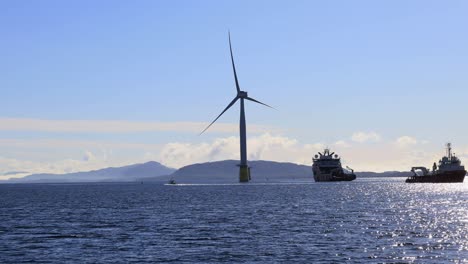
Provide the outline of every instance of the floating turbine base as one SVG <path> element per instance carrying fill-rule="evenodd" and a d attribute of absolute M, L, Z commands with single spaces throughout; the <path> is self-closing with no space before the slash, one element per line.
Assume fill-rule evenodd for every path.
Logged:
<path fill-rule="evenodd" d="M 250 168 L 246 165 L 240 165 L 239 168 L 239 180 L 241 183 L 244 182 L 249 182 L 251 178 L 250 177 Z"/>

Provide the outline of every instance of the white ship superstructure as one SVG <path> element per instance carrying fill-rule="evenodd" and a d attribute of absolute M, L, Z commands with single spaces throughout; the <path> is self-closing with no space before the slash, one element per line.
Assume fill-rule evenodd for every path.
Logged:
<path fill-rule="evenodd" d="M 323 152 L 324 153 L 319 152 L 313 159 L 312 172 L 313 170 L 314 178 L 315 182 L 332 181 L 351 181 L 357 178 L 351 169 L 351 173 L 347 173 L 343 170 L 339 156 L 333 152 L 330 153 L 330 151 L 327 147 Z"/>
<path fill-rule="evenodd" d="M 461 182 L 464 180 L 466 173 L 465 167 L 461 163 L 460 159 L 452 152 L 451 143 L 447 143 L 447 155 L 443 157 L 439 160 L 438 165 L 434 162 L 431 172 L 425 167 L 412 167 L 411 171 L 415 174 L 409 177 L 406 181 L 407 183 L 424 182 L 440 183 Z M 422 171 L 422 175 L 418 175 L 416 171 Z"/>

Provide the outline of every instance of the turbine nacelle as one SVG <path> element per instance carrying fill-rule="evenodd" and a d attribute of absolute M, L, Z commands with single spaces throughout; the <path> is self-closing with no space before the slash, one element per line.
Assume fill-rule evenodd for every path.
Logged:
<path fill-rule="evenodd" d="M 239 91 L 237 95 L 238 98 L 242 98 L 243 99 L 248 98 L 248 93 L 245 91 Z"/>
<path fill-rule="evenodd" d="M 273 108 L 272 107 L 253 98 L 249 97 L 247 92 L 245 91 L 240 90 L 240 88 L 238 80 L 235 66 L 233 56 L 231 42 L 230 37 L 230 33 L 229 36 L 229 45 L 231 58 L 231 62 L 234 75 L 235 84 L 236 84 L 237 95 L 219 115 L 203 130 L 200 134 L 204 133 L 207 129 L 221 117 L 229 108 L 235 104 L 237 100 L 242 99 L 243 103 L 243 99 L 251 101 L 268 107 Z M 244 110 L 242 108 L 241 110 L 241 116 L 245 115 L 244 114 Z M 245 135 L 245 131 L 240 131 L 243 132 Z"/>

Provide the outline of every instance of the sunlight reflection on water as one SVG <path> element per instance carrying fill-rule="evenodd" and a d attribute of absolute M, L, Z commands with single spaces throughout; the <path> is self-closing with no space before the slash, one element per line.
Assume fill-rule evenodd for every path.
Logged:
<path fill-rule="evenodd" d="M 384 179 L 370 179 L 338 183 L 238 184 L 176 185 L 138 184 L 0 185 L 1 198 L 0 203 L 0 263 L 18 263 L 22 261 L 69 262 L 244 262 L 268 263 L 275 262 L 327 263 L 334 262 L 406 262 L 429 263 L 454 262 L 463 263 L 468 261 L 468 184 L 405 184 L 404 178 Z"/>

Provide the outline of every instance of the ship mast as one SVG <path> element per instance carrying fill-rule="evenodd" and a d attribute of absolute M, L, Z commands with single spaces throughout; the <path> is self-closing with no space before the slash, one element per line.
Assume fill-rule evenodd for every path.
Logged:
<path fill-rule="evenodd" d="M 447 156 L 450 161 L 452 157 L 451 150 L 451 143 L 447 143 L 446 147 L 447 145 Z"/>

